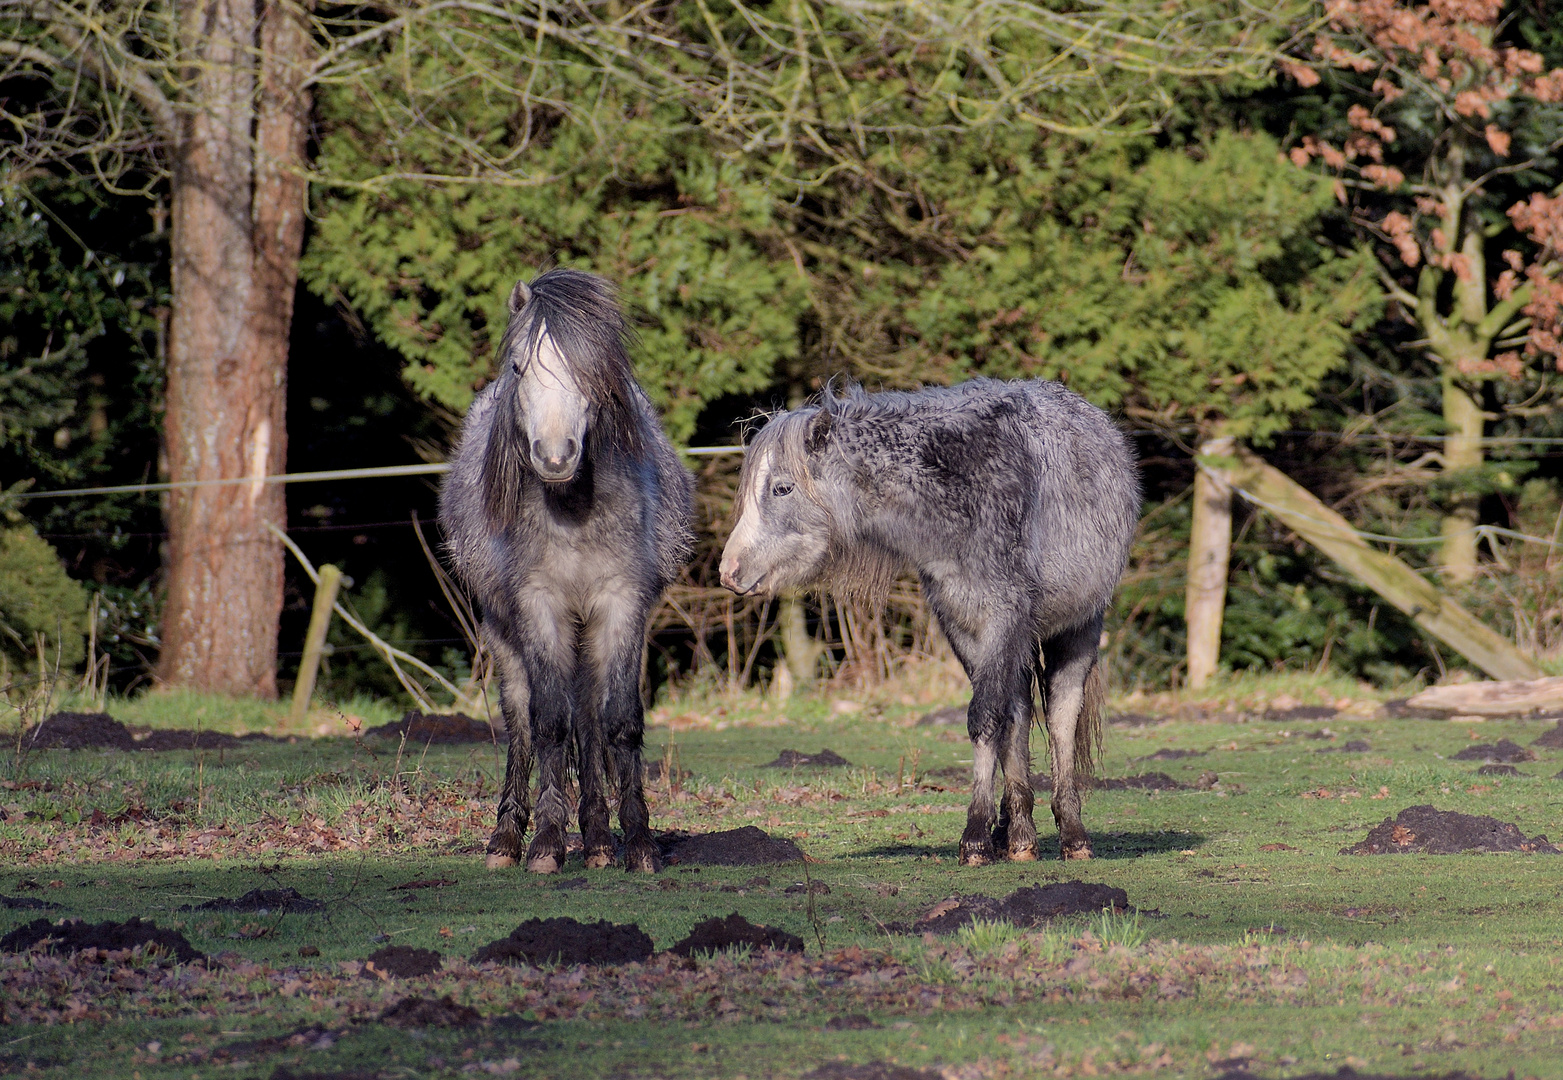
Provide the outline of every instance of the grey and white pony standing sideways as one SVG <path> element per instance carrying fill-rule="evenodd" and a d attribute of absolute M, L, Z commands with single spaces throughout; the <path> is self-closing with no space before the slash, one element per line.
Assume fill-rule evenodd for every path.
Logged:
<path fill-rule="evenodd" d="M 1012 860 L 1037 859 L 1029 741 L 1035 691 L 1041 690 L 1053 764 L 1053 807 L 1063 859 L 1088 858 L 1093 854 L 1080 817 L 1080 786 L 1089 779 L 1100 734 L 1103 681 L 1097 661 L 1104 612 L 1125 566 L 1138 519 L 1140 496 L 1135 460 L 1126 439 L 1105 414 L 1057 383 L 974 380 L 953 387 L 869 394 L 855 388 L 839 398 L 827 388 L 819 404 L 775 415 L 750 444 L 739 481 L 736 525 L 720 561 L 723 585 L 740 594 L 767 593 L 826 580 L 862 587 L 909 564 L 919 576 L 925 597 L 973 685 L 967 728 L 974 744 L 974 793 L 958 854 L 962 865 L 987 865 L 998 852 Z M 1005 774 L 1002 808 L 994 806 L 995 768 Z"/>
<path fill-rule="evenodd" d="M 616 782 L 627 870 L 660 870 L 642 786 L 643 703 L 639 692 L 647 614 L 690 555 L 693 484 L 632 372 L 625 324 L 609 283 L 585 272 L 557 268 L 514 288 L 509 301 L 510 319 L 499 348 L 502 373 L 471 405 L 440 499 L 440 519 L 456 571 L 482 605 L 483 640 L 495 660 L 509 742 L 506 774 L 487 857 L 491 869 L 519 862 L 531 811 L 530 784 L 534 753 L 540 771 L 535 835 L 524 855 L 528 871 L 555 873 L 564 865 L 568 810 L 564 792 L 571 763 L 579 780 L 579 816 L 587 868 L 609 867 L 616 858 L 604 785 Z"/>

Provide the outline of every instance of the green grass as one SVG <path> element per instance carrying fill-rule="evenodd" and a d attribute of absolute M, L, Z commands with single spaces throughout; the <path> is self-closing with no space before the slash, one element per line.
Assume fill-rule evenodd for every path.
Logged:
<path fill-rule="evenodd" d="M 481 856 L 502 761 L 493 747 L 402 747 L 334 738 L 199 754 L 6 753 L 0 769 L 0 893 L 58 901 L 61 914 L 96 921 L 135 914 L 180 927 L 198 949 L 225 957 L 224 971 L 183 975 L 182 989 L 115 990 L 103 964 L 2 959 L 0 1068 L 35 1064 L 43 1075 L 269 1076 L 276 1067 L 313 1071 L 374 1067 L 385 1076 L 461 1075 L 468 1066 L 526 1076 L 799 1076 L 833 1059 L 961 1067 L 974 1076 L 1130 1071 L 1208 1077 L 1215 1063 L 1246 1059 L 1257 1074 L 1281 1077 L 1349 1065 L 1400 1075 L 1468 1069 L 1489 1076 L 1563 1077 L 1563 859 L 1547 856 L 1340 856 L 1373 825 L 1414 803 L 1498 817 L 1560 840 L 1563 754 L 1544 750 L 1522 778 L 1476 777 L 1477 764 L 1448 760 L 1472 739 L 1531 741 L 1543 727 L 1518 721 L 1472 725 L 1350 717 L 1291 726 L 1249 718 L 1269 696 L 1367 697 L 1356 686 L 1230 683 L 1215 698 L 1129 705 L 1139 711 L 1207 703 L 1209 718 L 1108 730 L 1104 775 L 1162 771 L 1185 781 L 1214 770 L 1218 791 L 1092 793 L 1085 815 L 1099 858 L 1090 864 L 954 865 L 968 783 L 940 772 L 971 760 L 964 731 L 913 727 L 930 694 L 901 687 L 850 699 L 862 708 L 844 715 L 828 697 L 776 704 L 706 692 L 657 709 L 646 756 L 669 758 L 694 776 L 651 789 L 655 825 L 699 832 L 750 824 L 799 840 L 829 895 L 787 894 L 804 867 L 672 869 L 655 879 L 567 867 L 588 886 L 560 891 L 558 879 L 484 870 Z M 664 949 L 705 918 L 733 911 L 802 936 L 809 952 L 801 963 L 763 955 L 597 972 L 478 971 L 460 960 L 530 916 L 636 922 Z M 1072 918 L 1037 932 L 984 924 L 934 943 L 884 932 L 956 892 L 1002 896 L 1022 885 L 1078 878 L 1125 888 L 1139 914 Z M 452 994 L 495 1020 L 482 1029 L 405 1034 L 372 1022 L 380 1009 L 408 993 Z M 328 903 L 325 914 L 268 917 L 177 911 L 206 898 L 288 885 Z M 385 941 L 441 950 L 448 970 L 436 978 L 389 985 L 344 970 Z M 319 1023 L 343 1033 L 329 1049 L 273 1048 L 244 1069 L 200 1059 L 216 1048 Z M 826 746 L 849 759 L 850 770 L 762 769 L 784 747 L 812 753 Z M 1165 747 L 1205 751 L 1203 758 L 1130 762 Z M 858 1014 L 880 1026 L 836 1031 L 827 1021 Z M 437 877 L 455 882 L 439 889 L 394 890 L 400 883 Z M 0 909 L 0 932 L 37 916 Z M 1366 738 L 1368 753 L 1315 752 Z M 159 726 L 174 726 L 180 714 L 163 701 Z M 68 1004 L 98 986 L 83 1012 Z M 1053 833 L 1039 806 L 1044 846 Z"/>

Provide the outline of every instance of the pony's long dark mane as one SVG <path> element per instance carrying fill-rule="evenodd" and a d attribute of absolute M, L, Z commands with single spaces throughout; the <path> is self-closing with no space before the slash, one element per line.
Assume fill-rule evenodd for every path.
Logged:
<path fill-rule="evenodd" d="M 639 458 L 649 447 L 648 418 L 634 374 L 630 355 L 634 335 L 622 316 L 613 285 L 598 276 L 566 267 L 548 271 L 530 283 L 529 300 L 511 317 L 499 344 L 500 373 L 484 475 L 490 507 L 508 506 L 520 491 L 523 470 L 531 469 L 521 430 L 516 381 L 534 357 L 545 331 L 563 355 L 578 386 L 593 405 L 593 416 L 586 438 L 587 466 L 604 453 Z"/>

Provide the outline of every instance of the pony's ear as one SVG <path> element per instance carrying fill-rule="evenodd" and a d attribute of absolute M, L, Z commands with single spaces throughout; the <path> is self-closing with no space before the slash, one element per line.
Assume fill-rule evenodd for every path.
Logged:
<path fill-rule="evenodd" d="M 518 280 L 509 297 L 508 306 L 511 314 L 517 314 L 531 298 L 531 290 L 525 282 Z"/>
<path fill-rule="evenodd" d="M 806 450 L 811 453 L 816 453 L 823 449 L 828 440 L 833 421 L 831 411 L 821 407 L 810 422 L 805 441 Z"/>

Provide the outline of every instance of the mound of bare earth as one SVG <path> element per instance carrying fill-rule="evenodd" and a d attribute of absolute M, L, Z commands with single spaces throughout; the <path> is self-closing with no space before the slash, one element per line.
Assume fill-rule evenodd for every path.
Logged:
<path fill-rule="evenodd" d="M 568 966 L 580 964 L 616 965 L 646 961 L 653 952 L 653 942 L 636 924 L 616 925 L 603 920 L 593 924 L 584 924 L 568 917 L 553 917 L 545 920 L 534 918 L 522 923 L 507 937 L 483 946 L 473 956 L 473 963 L 491 961 L 534 965 L 557 964 Z"/>
<path fill-rule="evenodd" d="M 1536 739 L 1532 741 L 1531 746 L 1550 749 L 1563 749 L 1563 720 L 1559 720 L 1554 726 L 1546 731 Z"/>
<path fill-rule="evenodd" d="M 1130 759 L 1134 761 L 1171 761 L 1194 757 L 1206 756 L 1206 752 L 1189 749 L 1178 749 L 1164 748 L 1152 754 Z"/>
<path fill-rule="evenodd" d="M 935 905 L 908 929 L 913 933 L 948 934 L 977 919 L 1006 921 L 1021 927 L 1033 927 L 1058 917 L 1077 914 L 1092 914 L 1105 910 L 1128 911 L 1128 893 L 1118 888 L 1099 884 L 1071 881 L 1020 888 L 1001 901 L 981 894 L 951 897 Z"/>
<path fill-rule="evenodd" d="M 1333 719 L 1339 711 L 1330 706 L 1311 706 L 1303 705 L 1289 708 L 1272 708 L 1265 711 L 1264 717 L 1267 721 L 1298 723 Z"/>
<path fill-rule="evenodd" d="M 63 906 L 57 903 L 29 897 L 16 897 L 0 895 L 0 908 L 11 910 L 58 910 Z"/>
<path fill-rule="evenodd" d="M 671 865 L 746 866 L 802 861 L 803 852 L 794 841 L 771 836 L 755 826 L 745 826 L 737 829 L 692 836 L 681 833 L 664 833 L 657 838 L 665 862 Z"/>
<path fill-rule="evenodd" d="M 829 1062 L 804 1075 L 804 1080 L 941 1080 L 944 1074 L 941 1070 L 922 1069 L 886 1062 L 874 1062 L 852 1065 L 842 1062 Z"/>
<path fill-rule="evenodd" d="M 193 911 L 250 912 L 261 914 L 284 913 L 304 913 L 321 911 L 325 906 L 320 902 L 303 896 L 292 888 L 277 889 L 256 889 L 236 898 L 218 898 L 195 905 L 183 905 L 175 910 L 182 912 Z"/>
<path fill-rule="evenodd" d="M 132 733 L 123 724 L 104 713 L 82 713 L 60 712 L 52 715 L 23 736 L 23 745 L 36 749 L 109 749 L 133 750 L 137 747 Z"/>
<path fill-rule="evenodd" d="M 380 1013 L 379 1020 L 388 1025 L 401 1028 L 462 1027 L 474 1026 L 482 1022 L 482 1016 L 474 1008 L 456 1003 L 449 994 L 439 999 L 412 997 L 402 999 Z"/>
<path fill-rule="evenodd" d="M 761 767 L 770 768 L 827 768 L 850 767 L 851 763 L 830 749 L 826 748 L 812 755 L 789 749 L 782 750 L 776 759 Z"/>
<path fill-rule="evenodd" d="M 409 743 L 426 744 L 452 744 L 508 742 L 508 736 L 503 724 L 493 724 L 462 714 L 425 714 L 410 710 L 400 721 L 375 727 L 366 732 L 368 736 L 390 739 L 401 739 L 404 735 Z"/>
<path fill-rule="evenodd" d="M 407 978 L 431 975 L 439 971 L 442 965 L 442 957 L 438 951 L 407 946 L 392 945 L 376 950 L 367 959 L 362 974 L 366 977 L 386 977 Z"/>
<path fill-rule="evenodd" d="M 180 931 L 158 928 L 155 923 L 133 917 L 127 921 L 90 924 L 80 921 L 67 921 L 57 926 L 46 919 L 37 919 L 0 937 L 0 951 L 24 952 L 46 942 L 46 951 L 72 954 L 89 948 L 111 952 L 151 946 L 173 956 L 182 963 L 206 959 L 205 955 L 194 948 Z"/>
<path fill-rule="evenodd" d="M 669 951 L 677 955 L 688 957 L 696 953 L 712 953 L 747 945 L 757 950 L 761 948 L 799 952 L 804 951 L 803 939 L 777 928 L 752 924 L 735 912 L 725 918 L 711 918 L 696 925 L 688 936 L 671 947 Z"/>
<path fill-rule="evenodd" d="M 133 730 L 107 714 L 61 712 L 53 714 L 36 727 L 23 734 L 23 745 L 32 749 L 99 749 L 165 751 L 236 748 L 256 741 L 277 742 L 272 736 L 258 733 L 236 736 L 219 732 L 182 729 Z"/>
<path fill-rule="evenodd" d="M 927 713 L 918 720 L 917 726 L 965 726 L 967 722 L 967 705 L 961 705 L 942 708 Z"/>
<path fill-rule="evenodd" d="M 1151 772 L 1122 778 L 1099 778 L 1088 781 L 1088 787 L 1097 790 L 1160 790 L 1164 791 L 1187 790 L 1189 786 L 1179 782 L 1164 772 Z M 1053 783 L 1050 775 L 1043 773 L 1033 774 L 1030 779 L 1033 790 L 1037 792 L 1051 792 Z"/>
<path fill-rule="evenodd" d="M 1340 854 L 1361 855 L 1380 855 L 1406 853 L 1453 854 L 1480 852 L 1563 853 L 1543 836 L 1528 838 L 1514 825 L 1489 816 L 1478 816 L 1438 810 L 1430 805 L 1419 805 L 1407 808 L 1373 828 L 1362 842 L 1342 849 Z"/>
<path fill-rule="evenodd" d="M 1450 760 L 1465 761 L 1482 761 L 1488 763 L 1511 763 L 1537 760 L 1537 754 L 1532 750 L 1524 748 L 1506 738 L 1495 744 L 1476 744 L 1468 746 L 1452 756 Z"/>

